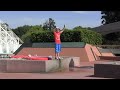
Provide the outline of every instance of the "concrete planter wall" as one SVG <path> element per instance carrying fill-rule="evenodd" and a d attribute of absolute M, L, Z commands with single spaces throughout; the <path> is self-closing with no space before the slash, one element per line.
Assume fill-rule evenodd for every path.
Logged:
<path fill-rule="evenodd" d="M 72 60 L 73 62 L 78 60 L 75 59 L 75 58 L 70 57 L 68 58 L 63 58 L 65 59 L 58 61 L 60 60 L 52 60 L 44 61 L 34 60 L 36 61 L 28 60 L 0 60 L 0 72 L 6 72 L 21 73 L 36 73 L 45 72 L 49 72 L 54 71 L 60 68 L 65 69 L 69 69 L 69 67 Z M 74 66 L 79 65 L 75 63 L 75 64 L 73 63 L 75 65 L 71 65 Z M 76 59 L 78 59 L 79 62 L 80 61 L 79 58 Z"/>

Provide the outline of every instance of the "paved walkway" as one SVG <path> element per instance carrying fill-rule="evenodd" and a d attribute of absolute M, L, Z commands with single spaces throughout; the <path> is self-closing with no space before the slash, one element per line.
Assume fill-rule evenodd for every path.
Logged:
<path fill-rule="evenodd" d="M 71 68 L 70 71 L 55 72 L 51 73 L 0 73 L 0 79 L 109 79 L 107 78 L 94 77 L 94 63 L 101 63 L 105 61 L 96 61 L 94 62 L 81 62 L 81 67 L 79 68 Z"/>

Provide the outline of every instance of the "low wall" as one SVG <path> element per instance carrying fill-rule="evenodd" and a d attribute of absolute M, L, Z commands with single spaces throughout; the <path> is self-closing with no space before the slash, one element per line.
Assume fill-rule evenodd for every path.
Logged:
<path fill-rule="evenodd" d="M 34 61 L 30 60 L 8 60 L 10 59 L 6 60 L 0 60 L 0 72 L 6 72 L 21 73 L 34 73 L 45 72 L 49 72 L 54 71 L 60 68 L 63 69 L 69 69 L 70 63 L 72 62 L 76 62 L 74 61 L 80 62 L 80 59 L 79 58 L 68 57 L 64 58 L 65 59 L 58 61 L 60 60 L 49 60 L 45 61 L 35 60 Z M 80 66 L 79 63 L 75 64 L 77 63 L 72 63 L 72 66 Z"/>
<path fill-rule="evenodd" d="M 115 56 L 111 53 L 101 53 L 103 57 L 104 56 Z"/>
<path fill-rule="evenodd" d="M 94 67 L 94 76 L 98 77 L 111 78 L 119 78 L 120 80 L 120 61 L 119 64 L 114 64 L 113 62 L 110 64 L 95 64 Z"/>
<path fill-rule="evenodd" d="M 101 60 L 115 60 L 120 61 L 120 56 L 99 56 Z"/>
<path fill-rule="evenodd" d="M 92 46 L 88 44 L 86 44 L 85 48 L 86 54 L 87 52 L 86 56 L 87 56 L 89 61 L 95 61 L 96 60 L 96 56 L 92 50 Z"/>

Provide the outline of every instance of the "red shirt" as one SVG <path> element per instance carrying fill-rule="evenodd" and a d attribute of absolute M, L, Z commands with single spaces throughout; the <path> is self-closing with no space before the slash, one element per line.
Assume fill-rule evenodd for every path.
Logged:
<path fill-rule="evenodd" d="M 59 32 L 54 32 L 54 36 L 55 42 L 56 44 L 60 44 L 61 42 L 60 37 L 61 33 Z"/>

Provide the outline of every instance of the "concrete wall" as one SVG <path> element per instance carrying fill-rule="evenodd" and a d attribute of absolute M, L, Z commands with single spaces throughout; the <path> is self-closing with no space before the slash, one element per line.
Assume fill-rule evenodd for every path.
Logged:
<path fill-rule="evenodd" d="M 100 59 L 103 60 L 113 60 L 111 61 L 115 60 L 120 61 L 120 56 L 100 56 Z"/>
<path fill-rule="evenodd" d="M 96 77 L 100 77 L 111 78 L 119 78 L 120 80 L 120 65 L 110 64 L 95 64 L 94 67 L 94 74 Z"/>
<path fill-rule="evenodd" d="M 69 67 L 72 66 L 75 67 L 73 66 L 77 66 L 79 67 L 80 65 L 80 58 L 76 57 L 64 57 L 63 60 L 48 60 L 44 61 L 36 60 L 32 61 L 34 60 L 16 60 L 18 59 L 14 60 L 8 60 L 10 59 L 4 60 L 5 59 L 0 60 L 0 72 L 6 72 L 21 73 L 35 73 L 46 72 L 50 72 L 58 70 L 58 69 L 69 70 Z M 71 61 L 73 62 L 71 66 L 71 62 Z M 79 63 L 74 62 L 76 61 L 79 62 Z"/>

